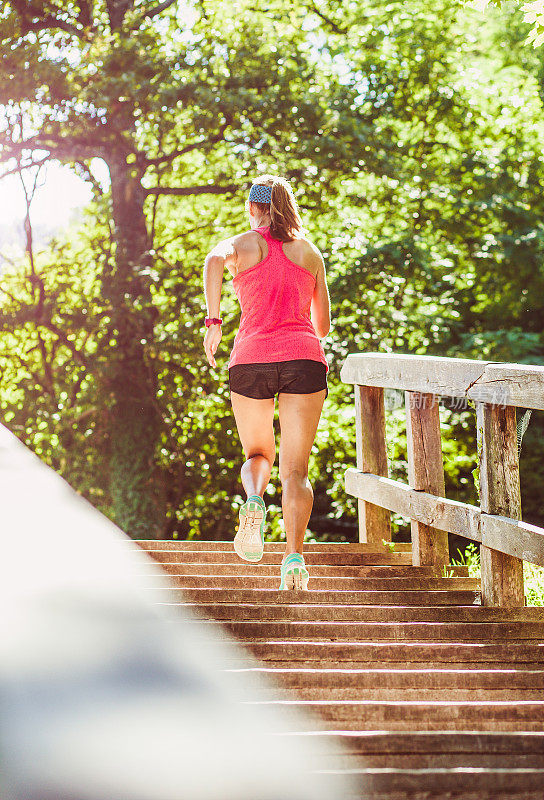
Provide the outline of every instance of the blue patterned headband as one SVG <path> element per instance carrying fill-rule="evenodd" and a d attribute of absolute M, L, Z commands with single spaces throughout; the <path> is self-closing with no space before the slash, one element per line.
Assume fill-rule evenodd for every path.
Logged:
<path fill-rule="evenodd" d="M 249 195 L 249 202 L 271 203 L 271 193 L 272 187 L 265 185 L 253 184 L 250 190 Z"/>

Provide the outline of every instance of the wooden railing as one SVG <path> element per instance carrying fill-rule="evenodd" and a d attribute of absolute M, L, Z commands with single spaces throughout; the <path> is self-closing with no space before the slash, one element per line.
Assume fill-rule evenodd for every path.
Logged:
<path fill-rule="evenodd" d="M 544 410 L 544 367 L 429 356 L 366 353 L 349 355 L 341 369 L 341 380 L 355 385 L 356 445 L 356 468 L 347 469 L 345 476 L 346 492 L 358 498 L 360 540 L 378 545 L 391 539 L 390 513 L 395 512 L 411 519 L 413 564 L 434 566 L 441 570 L 449 561 L 447 532 L 458 534 L 480 544 L 482 599 L 484 605 L 514 607 L 524 605 L 523 560 L 544 566 L 544 529 L 521 521 L 521 501 L 516 424 L 516 407 Z M 475 401 L 479 462 L 480 508 L 445 498 L 439 410 L 440 396 Z M 407 424 L 408 484 L 389 479 L 386 450 L 384 388 L 405 390 Z"/>

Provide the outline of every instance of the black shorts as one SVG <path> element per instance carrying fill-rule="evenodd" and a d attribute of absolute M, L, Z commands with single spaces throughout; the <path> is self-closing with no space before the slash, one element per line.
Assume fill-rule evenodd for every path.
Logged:
<path fill-rule="evenodd" d="M 229 384 L 230 390 L 254 399 L 270 399 L 280 392 L 295 394 L 309 394 L 325 389 L 328 397 L 327 372 L 325 364 L 318 361 L 306 359 L 264 363 L 237 364 L 229 368 Z"/>

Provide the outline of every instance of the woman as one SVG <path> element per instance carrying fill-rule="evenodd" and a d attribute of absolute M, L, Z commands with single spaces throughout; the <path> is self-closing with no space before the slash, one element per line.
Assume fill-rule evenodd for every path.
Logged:
<path fill-rule="evenodd" d="M 276 456 L 273 422 L 277 393 L 280 426 L 279 473 L 282 486 L 282 508 L 287 544 L 281 568 L 280 589 L 307 589 L 309 574 L 303 558 L 303 540 L 313 505 L 313 490 L 308 478 L 308 462 L 324 401 L 328 393 L 327 382 L 328 363 L 319 339 L 327 335 L 330 328 L 330 304 L 323 259 L 319 251 L 302 233 L 302 224 L 291 188 L 285 179 L 263 176 L 256 180 L 250 189 L 247 206 L 251 230 L 220 243 L 205 257 L 204 284 L 207 307 L 205 353 L 211 366 L 216 367 L 215 354 L 221 338 L 220 295 L 225 266 L 233 277 L 233 285 L 241 306 L 241 319 L 228 364 L 231 402 L 246 461 L 241 468 L 241 480 L 248 498 L 239 510 L 239 525 L 233 548 L 242 559 L 256 563 L 263 556 L 266 509 L 263 497 Z"/>

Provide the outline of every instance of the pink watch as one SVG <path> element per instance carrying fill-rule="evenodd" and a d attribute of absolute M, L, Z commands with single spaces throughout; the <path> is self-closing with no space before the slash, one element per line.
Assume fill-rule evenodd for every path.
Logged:
<path fill-rule="evenodd" d="M 222 325 L 222 319 L 220 318 L 210 318 L 206 317 L 205 320 L 205 324 L 206 328 L 210 327 L 210 326 L 215 324 Z"/>

